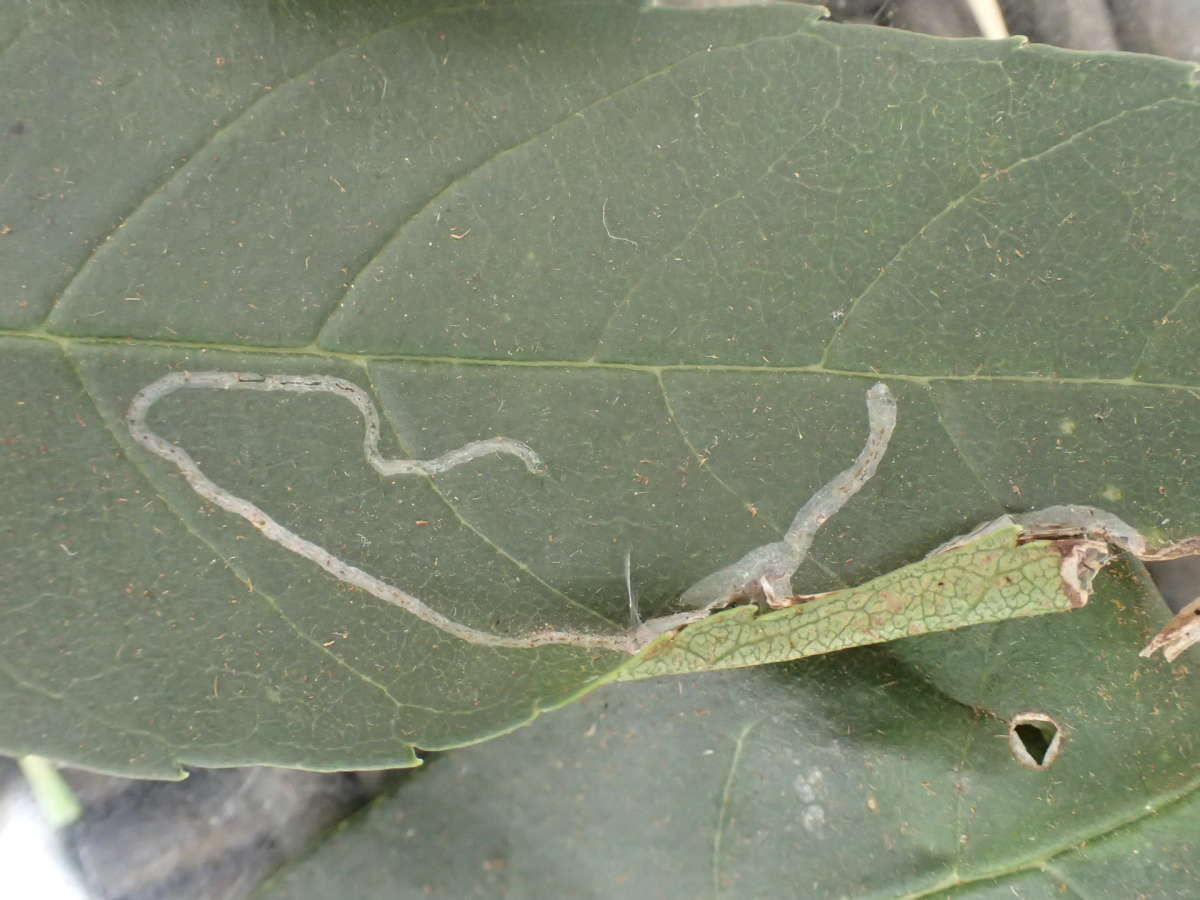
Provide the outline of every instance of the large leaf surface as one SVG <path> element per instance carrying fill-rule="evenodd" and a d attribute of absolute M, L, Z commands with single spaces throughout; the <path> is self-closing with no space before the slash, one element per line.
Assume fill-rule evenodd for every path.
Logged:
<path fill-rule="evenodd" d="M 4 175 L 0 208 L 0 367 L 4 380 L 0 744 L 115 771 L 169 777 L 183 764 L 266 762 L 334 769 L 411 763 L 411 744 L 444 748 L 504 731 L 568 697 L 615 663 L 613 654 L 566 649 L 498 650 L 469 646 L 333 578 L 197 496 L 175 469 L 134 442 L 122 418 L 134 392 L 169 371 L 220 369 L 342 376 L 371 391 L 383 413 L 385 454 L 426 458 L 497 433 L 528 442 L 549 465 L 541 477 L 507 457 L 488 457 L 435 477 L 381 478 L 364 463 L 358 413 L 335 396 L 182 391 L 155 405 L 150 424 L 191 453 L 211 479 L 340 558 L 413 593 L 458 622 L 509 635 L 545 626 L 614 631 L 626 623 L 622 557 L 630 549 L 644 612 L 663 613 L 687 585 L 780 533 L 803 500 L 854 457 L 865 435 L 864 390 L 882 377 L 899 397 L 901 424 L 877 476 L 823 532 L 796 585 L 816 592 L 889 570 L 1000 511 L 1069 502 L 1104 506 L 1164 539 L 1200 531 L 1195 481 L 1200 365 L 1190 347 L 1199 327 L 1196 158 L 1200 119 L 1188 66 L 1120 55 L 1086 56 L 1009 43 L 947 42 L 824 24 L 802 6 L 697 13 L 554 1 L 540 4 L 325 3 L 168 5 L 7 3 L 0 19 Z"/>
<path fill-rule="evenodd" d="M 437 758 L 262 891 L 261 899 L 469 897 L 712 898 L 960 896 L 985 898 L 1191 897 L 1200 878 L 1195 859 L 1200 771 L 1195 762 L 1200 717 L 1187 680 L 1135 656 L 1145 628 L 1160 616 L 1160 602 L 1142 572 L 1118 566 L 1100 579 L 1099 601 L 1076 615 L 1010 622 L 749 671 L 740 677 L 715 674 L 606 689 L 515 734 Z M 1060 756 L 1043 771 L 1021 766 L 1008 748 L 1005 725 L 1014 715 L 1038 712 L 1055 718 L 1065 735 Z"/>

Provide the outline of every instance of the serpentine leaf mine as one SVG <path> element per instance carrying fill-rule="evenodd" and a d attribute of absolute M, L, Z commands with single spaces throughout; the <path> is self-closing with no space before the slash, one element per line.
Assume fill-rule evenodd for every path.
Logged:
<path fill-rule="evenodd" d="M 781 540 L 762 545 L 697 582 L 680 596 L 686 611 L 638 623 L 632 585 L 627 580 L 633 623 L 629 631 L 611 635 L 549 628 L 522 635 L 498 635 L 453 621 L 411 594 L 352 565 L 280 524 L 254 503 L 229 492 L 204 475 L 190 453 L 156 434 L 145 421 L 153 404 L 180 389 L 322 392 L 343 398 L 355 406 L 364 421 L 363 452 L 367 463 L 382 476 L 411 475 L 435 476 L 492 454 L 514 455 L 533 476 L 546 473 L 546 464 L 528 444 L 502 436 L 473 441 L 431 460 L 387 459 L 379 453 L 380 417 L 371 396 L 356 384 L 334 376 L 211 371 L 170 373 L 143 387 L 132 399 L 125 419 L 133 440 L 175 466 L 198 495 L 253 524 L 270 541 L 316 564 L 339 580 L 362 589 L 461 640 L 484 647 L 533 648 L 555 644 L 621 652 L 634 657 L 602 680 L 624 680 L 775 662 L 932 631 L 1069 609 L 1087 603 L 1093 576 L 1106 563 L 1111 545 L 1147 560 L 1167 559 L 1200 551 L 1200 538 L 1150 551 L 1142 535 L 1113 514 L 1086 506 L 1058 506 L 1014 517 L 1004 516 L 943 545 L 922 560 L 854 588 L 817 595 L 794 595 L 791 578 L 807 556 L 817 531 L 874 476 L 896 426 L 897 407 L 890 390 L 880 382 L 867 391 L 868 438 L 853 464 L 822 487 L 800 508 Z M 1161 648 L 1169 661 L 1200 638 L 1200 599 L 1184 610 L 1141 652 L 1146 656 Z"/>

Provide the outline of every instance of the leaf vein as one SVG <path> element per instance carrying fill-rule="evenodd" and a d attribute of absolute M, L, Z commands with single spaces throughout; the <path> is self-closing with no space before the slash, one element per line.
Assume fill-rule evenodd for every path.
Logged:
<path fill-rule="evenodd" d="M 101 406 L 96 400 L 76 359 L 63 347 L 63 355 L 78 380 L 82 394 L 86 396 L 112 439 L 123 452 L 125 458 L 144 480 L 152 493 L 157 496 L 185 530 L 211 550 L 223 563 L 228 571 L 245 584 L 250 581 L 249 576 L 227 558 L 213 542 L 194 527 L 185 514 L 166 496 L 158 491 L 153 479 L 140 460 L 133 446 L 126 444 Z M 319 641 L 307 635 L 284 613 L 277 600 L 270 592 L 256 588 L 254 594 L 283 621 L 301 642 L 306 643 L 363 682 L 379 691 L 398 709 L 419 709 L 425 711 L 438 711 L 401 701 L 384 685 L 357 669 Z"/>
<path fill-rule="evenodd" d="M 1186 289 L 1180 297 L 1156 323 L 1152 323 L 1148 331 L 1144 342 L 1127 377 L 1131 380 L 1138 381 L 1138 374 L 1142 367 L 1158 332 L 1156 327 L 1167 327 L 1170 323 L 1170 318 L 1186 305 L 1200 286 L 1199 281 Z"/>
<path fill-rule="evenodd" d="M 803 37 L 827 43 L 827 40 L 807 31 L 805 26 L 787 34 L 760 36 L 752 39 L 719 46 L 708 46 L 692 51 L 664 66 L 641 76 L 603 95 L 593 99 L 524 139 L 499 150 L 484 160 L 452 178 L 436 191 L 417 209 L 398 223 L 374 248 L 366 259 L 347 277 L 344 290 L 331 302 L 318 324 L 312 344 L 322 345 L 324 333 L 362 274 L 393 244 L 400 239 L 407 228 L 441 198 L 502 158 L 529 147 L 569 121 L 583 116 L 590 110 L 611 102 L 623 94 L 657 78 L 668 76 L 677 68 L 696 58 L 707 55 L 715 49 L 726 50 L 743 49 L 757 44 Z"/>
<path fill-rule="evenodd" d="M 748 736 L 762 719 L 747 723 L 738 734 L 722 790 L 720 805 L 717 812 L 717 819 L 713 837 L 711 866 L 714 900 L 721 896 L 720 873 L 720 859 L 726 823 L 730 820 L 728 816 L 735 777 Z"/>
<path fill-rule="evenodd" d="M 997 504 L 1001 510 L 1006 510 L 1007 506 L 999 496 L 995 495 L 991 487 L 987 484 L 972 458 L 965 451 L 963 447 L 947 425 L 945 418 L 946 409 L 935 386 L 931 384 L 929 394 L 937 415 L 937 420 L 963 465 L 974 478 L 986 496 Z"/>
<path fill-rule="evenodd" d="M 429 11 L 367 34 L 354 43 L 339 47 L 318 57 L 312 64 L 275 84 L 263 87 L 253 100 L 236 111 L 193 147 L 175 155 L 186 160 L 183 164 L 173 168 L 124 213 L 117 215 L 115 224 L 94 242 L 90 250 L 76 266 L 74 272 L 54 298 L 42 319 L 42 327 L 51 327 L 50 323 L 61 303 L 88 268 L 104 255 L 105 249 L 114 235 L 144 210 L 152 199 L 165 191 L 179 178 L 192 169 L 198 157 L 243 120 L 272 99 L 281 96 L 283 88 L 299 81 L 340 55 L 360 49 L 376 38 L 393 31 L 407 27 L 437 12 Z"/>
<path fill-rule="evenodd" d="M 878 267 L 877 273 L 860 293 L 852 299 L 838 326 L 824 348 L 819 364 L 823 367 L 827 366 L 834 347 L 845 332 L 847 325 L 860 305 L 861 301 L 879 285 L 895 263 L 924 236 L 928 228 L 957 209 L 978 190 L 993 183 L 995 179 L 981 179 L 961 194 L 953 198 L 916 229 L 908 239 L 904 241 L 884 264 Z M 1036 153 L 996 167 L 994 171 L 1011 172 L 1016 169 L 1038 161 L 1060 149 L 1070 145 L 1084 136 L 1113 124 L 1125 117 L 1141 113 L 1181 98 L 1168 96 L 1112 115 L 1053 143 Z"/>
<path fill-rule="evenodd" d="M 498 544 L 488 535 L 469 520 L 438 485 L 435 479 L 427 476 L 425 481 L 433 492 L 461 525 L 469 531 L 484 545 L 523 574 L 532 579 L 554 596 L 565 603 L 594 617 L 608 625 L 619 627 L 614 621 L 564 593 L 545 580 L 530 567 Z M 391 409 L 381 402 L 384 416 L 391 426 L 393 436 L 404 455 L 412 455 L 404 445 Z M 368 369 L 368 377 L 371 381 L 374 391 L 374 380 Z"/>

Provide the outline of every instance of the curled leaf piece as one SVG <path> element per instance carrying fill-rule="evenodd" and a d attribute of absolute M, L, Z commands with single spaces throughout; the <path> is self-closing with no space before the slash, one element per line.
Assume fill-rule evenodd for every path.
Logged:
<path fill-rule="evenodd" d="M 1069 610 L 1084 605 L 1089 600 L 1093 577 L 1110 558 L 1106 542 L 1084 538 L 1024 541 L 1020 525 L 998 524 L 972 539 L 854 588 L 793 598 L 793 605 L 765 613 L 753 605 L 735 606 L 662 636 L 613 673 L 616 681 L 780 662 L 925 633 L 1014 618 Z"/>
<path fill-rule="evenodd" d="M 1114 514 L 1092 507 L 1076 505 L 1061 505 L 1047 508 L 1012 518 L 1023 526 L 1026 538 L 1078 536 L 1106 542 L 1144 561 L 1166 561 L 1200 553 L 1200 536 L 1192 536 L 1168 545 L 1151 548 L 1142 534 Z M 1200 641 L 1200 597 L 1181 610 L 1143 649 L 1139 655 L 1148 658 L 1160 647 L 1167 662 L 1171 662 L 1190 646 Z"/>
<path fill-rule="evenodd" d="M 1129 553 L 1144 561 L 1166 561 L 1200 553 L 1200 536 L 1192 536 L 1168 545 L 1150 548 L 1145 537 L 1132 526 L 1114 514 L 1095 507 L 1070 504 L 1049 507 L 1010 517 L 1024 528 L 1025 538 L 1053 538 L 1077 536 L 1104 541 Z"/>

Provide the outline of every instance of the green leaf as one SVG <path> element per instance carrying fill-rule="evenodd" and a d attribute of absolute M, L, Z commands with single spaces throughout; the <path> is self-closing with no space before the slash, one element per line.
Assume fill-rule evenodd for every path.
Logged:
<path fill-rule="evenodd" d="M 1200 717 L 1188 679 L 1136 657 L 1143 635 L 1166 617 L 1142 568 L 1114 565 L 1097 578 L 1097 599 L 1073 614 L 1007 622 L 775 666 L 605 687 L 580 703 L 495 742 L 439 756 L 260 892 L 260 900 L 303 900 L 336 895 L 351 900 L 431 896 L 728 898 L 800 896 L 816 898 L 917 896 L 1126 898 L 1191 896 L 1197 883 L 1196 828 L 1200 821 L 1196 756 Z M 1062 730 L 1061 754 L 1043 770 L 1020 765 L 1006 740 L 1009 721 L 1029 712 L 1050 716 Z"/>
<path fill-rule="evenodd" d="M 716 613 L 652 643 L 613 673 L 615 680 L 629 680 L 795 660 L 809 656 L 941 630 L 1072 609 L 1084 598 L 1073 596 L 1063 583 L 1064 554 L 1052 540 L 1018 544 L 1021 527 L 1011 524 L 954 549 L 891 572 L 858 587 L 829 592 L 762 615 L 754 605 L 739 605 Z M 1071 561 L 1070 568 L 1079 570 L 1079 562 Z"/>
<path fill-rule="evenodd" d="M 575 695 L 626 657 L 603 649 L 482 647 L 459 640 L 331 574 L 207 499 L 132 434 L 125 414 L 137 392 L 173 371 L 341 377 L 365 391 L 382 412 L 382 457 L 430 459 L 497 434 L 528 445 L 547 466 L 537 475 L 511 455 L 486 456 L 434 476 L 381 477 L 364 458 L 361 413 L 339 395 L 181 390 L 153 405 L 147 424 L 190 455 L 207 478 L 330 554 L 471 629 L 515 637 L 550 628 L 614 635 L 627 626 L 624 553 L 645 615 L 669 614 L 687 586 L 781 535 L 797 509 L 862 447 L 864 390 L 883 379 L 898 397 L 900 424 L 878 473 L 821 533 L 794 583 L 807 593 L 844 587 L 915 561 L 943 540 L 1004 512 L 1070 502 L 1105 507 L 1164 542 L 1200 532 L 1196 490 L 1198 275 L 1193 157 L 1200 126 L 1190 66 L 1141 57 L 1066 53 L 1009 42 L 951 42 L 820 23 L 813 8 L 781 6 L 689 13 L 621 3 L 323 3 L 164 5 L 3 2 L 0 353 L 4 541 L 0 553 L 0 747 L 123 773 L 172 778 L 183 764 L 273 763 L 319 769 L 413 764 L 412 746 L 446 748 L 505 732 Z"/>

